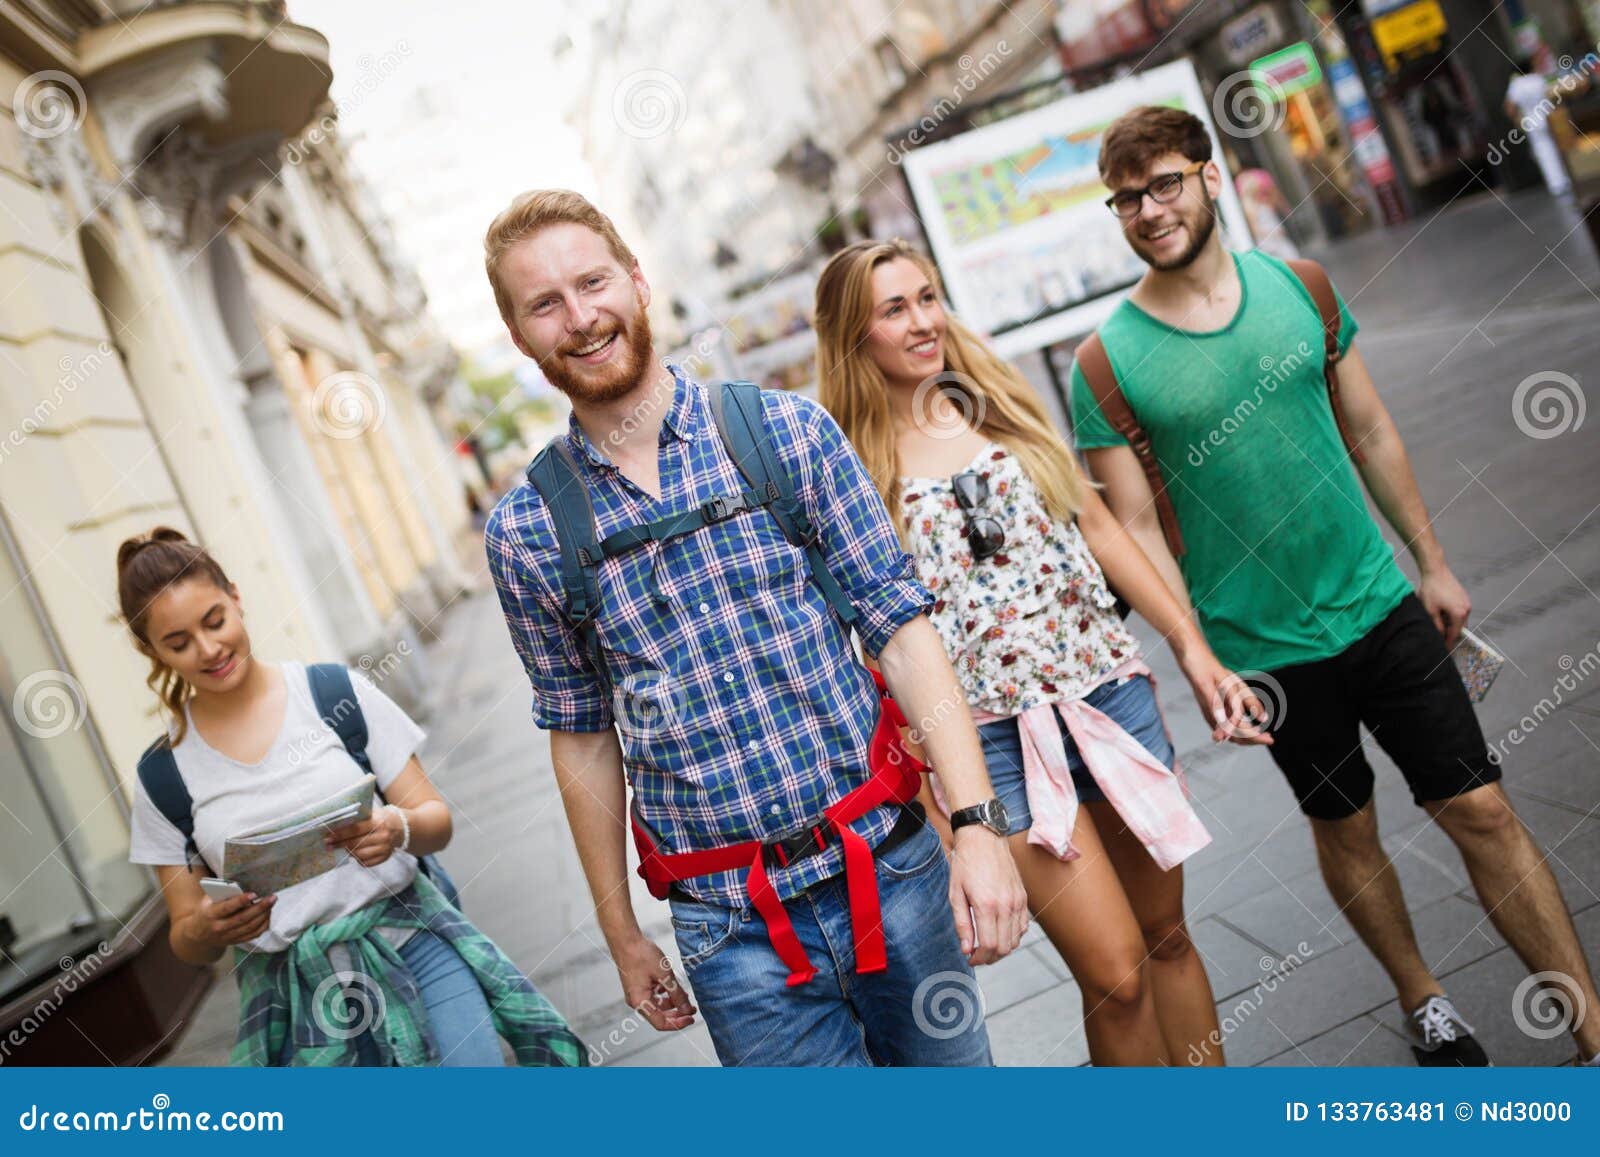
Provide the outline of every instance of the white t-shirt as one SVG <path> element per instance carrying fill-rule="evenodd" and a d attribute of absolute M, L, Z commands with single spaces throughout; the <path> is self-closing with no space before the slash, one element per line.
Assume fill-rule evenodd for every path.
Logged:
<path fill-rule="evenodd" d="M 173 751 L 179 772 L 192 797 L 195 842 L 207 865 L 220 865 L 226 838 L 267 824 L 300 807 L 313 805 L 358 780 L 364 773 L 316 711 L 304 664 L 284 661 L 279 667 L 287 688 L 284 725 L 264 758 L 258 764 L 241 763 L 213 749 L 190 721 L 186 735 Z M 381 865 L 366 868 L 350 857 L 331 870 L 279 892 L 268 929 L 248 947 L 272 953 L 287 948 L 307 927 L 343 917 L 386 895 L 398 893 L 411 883 L 418 867 L 415 856 L 397 851 Z M 350 674 L 368 729 L 367 753 L 379 787 L 386 790 L 404 769 L 426 734 L 407 714 L 357 670 Z M 185 865 L 185 837 L 155 806 L 136 777 L 131 829 L 130 861 L 147 865 Z"/>

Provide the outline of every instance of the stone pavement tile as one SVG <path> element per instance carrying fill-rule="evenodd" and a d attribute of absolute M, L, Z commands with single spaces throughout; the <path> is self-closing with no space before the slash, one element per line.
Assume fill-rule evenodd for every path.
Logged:
<path fill-rule="evenodd" d="M 997 1014 L 1063 982 L 1063 978 L 1030 948 L 1024 948 L 993 964 L 976 968 L 987 1014 Z"/>
<path fill-rule="evenodd" d="M 1314 867 L 1282 882 L 1280 886 L 1250 897 L 1220 913 L 1228 921 L 1283 955 L 1304 943 L 1317 953 L 1357 941 L 1355 932 L 1328 893 L 1319 869 Z M 1470 885 L 1457 857 L 1454 864 L 1418 847 L 1408 833 L 1399 833 L 1384 840 L 1395 867 L 1408 907 L 1415 913 Z"/>
<path fill-rule="evenodd" d="M 1224 911 L 1256 895 L 1279 888 L 1279 876 L 1275 876 L 1261 860 L 1250 854 L 1235 854 L 1225 857 L 1209 857 L 1202 851 L 1185 869 L 1185 901 L 1189 918 L 1194 919 Z"/>
<path fill-rule="evenodd" d="M 1352 1067 L 1359 1066 L 1392 1067 L 1414 1065 L 1414 1058 L 1406 1041 L 1381 1020 L 1371 1016 L 1362 1016 L 1338 1026 L 1314 1038 L 1297 1044 L 1261 1062 L 1264 1066 L 1283 1067 Z"/>
<path fill-rule="evenodd" d="M 1299 1041 L 1304 1041 L 1393 1000 L 1393 990 L 1385 974 L 1362 945 L 1356 944 L 1311 956 L 1293 967 L 1286 965 L 1243 992 L 1218 1003 L 1218 1015 L 1224 1029 L 1224 1044 L 1230 1064 L 1255 1064 Z"/>
<path fill-rule="evenodd" d="M 1214 917 L 1190 922 L 1191 939 L 1202 959 L 1216 1000 L 1224 1000 L 1249 988 L 1257 983 L 1279 963 L 1280 957 Z"/>
<path fill-rule="evenodd" d="M 1033 954 L 1060 980 L 1071 979 L 1070 972 L 1053 945 L 1041 937 L 1039 942 L 1029 944 L 1025 938 L 1025 950 Z"/>
<path fill-rule="evenodd" d="M 1509 745 L 1506 731 L 1489 736 L 1491 743 L 1506 744 L 1502 767 L 1503 781 L 1510 792 L 1522 792 L 1587 811 L 1600 799 L 1600 753 L 1590 743 L 1600 745 L 1600 720 L 1575 708 L 1565 708 L 1549 716 L 1518 746 Z"/>
<path fill-rule="evenodd" d="M 1081 993 L 1075 984 L 1065 982 L 987 1019 L 994 1060 L 999 1066 L 1079 1066 L 1088 1063 L 1088 1048 L 1082 1029 Z"/>

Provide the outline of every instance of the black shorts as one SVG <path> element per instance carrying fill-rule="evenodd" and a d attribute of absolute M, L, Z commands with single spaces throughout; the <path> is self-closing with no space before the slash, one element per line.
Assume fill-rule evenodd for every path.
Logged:
<path fill-rule="evenodd" d="M 1417 804 L 1450 798 L 1500 779 L 1499 767 L 1491 762 L 1478 719 L 1440 634 L 1415 594 L 1409 594 L 1381 623 L 1342 652 L 1328 659 L 1280 668 L 1267 673 L 1283 689 L 1281 721 L 1272 728 L 1274 744 L 1268 749 L 1308 817 L 1331 820 L 1347 818 L 1371 799 L 1375 775 L 1362 750 L 1359 728 L 1363 724 L 1403 773 Z"/>

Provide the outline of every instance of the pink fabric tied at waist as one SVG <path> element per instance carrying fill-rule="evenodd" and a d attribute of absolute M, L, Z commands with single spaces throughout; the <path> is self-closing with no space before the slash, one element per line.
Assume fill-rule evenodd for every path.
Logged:
<path fill-rule="evenodd" d="M 1121 818 L 1163 871 L 1175 867 L 1212 840 L 1193 809 L 1177 763 L 1169 770 L 1113 719 L 1079 699 L 1037 705 L 1018 714 L 1026 793 L 1033 820 L 1027 842 L 1045 847 L 1062 861 L 1076 859 L 1080 853 L 1070 845 L 1079 803 L 1068 763 L 1064 741 L 1051 712 L 1058 711 L 1089 772 Z M 1141 674 L 1156 682 L 1148 667 L 1137 658 L 1124 663 L 1096 686 Z M 977 725 L 1007 718 L 974 710 L 973 719 Z M 945 807 L 941 791 L 937 801 Z"/>

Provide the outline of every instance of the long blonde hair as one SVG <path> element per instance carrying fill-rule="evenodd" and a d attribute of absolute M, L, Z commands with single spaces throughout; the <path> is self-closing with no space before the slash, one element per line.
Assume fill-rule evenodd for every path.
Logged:
<path fill-rule="evenodd" d="M 830 412 L 854 446 L 885 503 L 903 543 L 910 545 L 899 493 L 900 464 L 886 378 L 863 347 L 873 308 L 871 280 L 875 268 L 897 258 L 913 262 L 943 299 L 943 290 L 933 263 L 901 240 L 856 242 L 833 256 L 820 276 L 816 293 L 817 369 L 820 403 Z M 1067 523 L 1081 510 L 1086 483 L 1072 451 L 1058 431 L 1033 387 L 1013 365 L 996 355 L 982 338 L 947 311 L 944 338 L 945 366 L 936 386 L 959 395 L 964 414 L 975 418 L 978 432 L 1011 451 L 1039 491 L 1048 514 Z"/>

